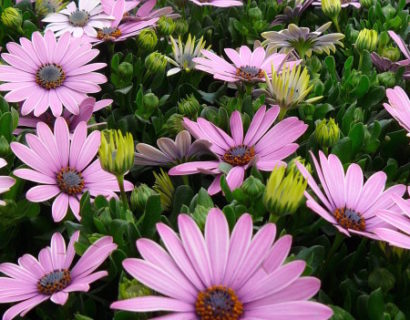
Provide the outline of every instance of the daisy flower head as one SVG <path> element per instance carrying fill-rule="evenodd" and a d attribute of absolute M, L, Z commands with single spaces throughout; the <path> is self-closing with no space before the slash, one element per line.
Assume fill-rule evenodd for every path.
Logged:
<path fill-rule="evenodd" d="M 322 152 L 318 152 L 320 161 L 319 163 L 311 152 L 311 154 L 323 191 L 319 187 L 315 180 L 305 167 L 299 163 L 296 163 L 303 176 L 308 180 L 308 184 L 321 202 L 316 201 L 307 191 L 305 194 L 307 201 L 306 205 L 324 219 L 332 224 L 342 233 L 348 236 L 352 233 L 373 239 L 379 240 L 379 237 L 373 232 L 377 228 L 389 226 L 376 215 L 381 210 L 397 210 L 391 195 L 403 196 L 406 188 L 404 185 L 395 185 L 385 190 L 387 175 L 381 171 L 375 173 L 369 177 L 364 184 L 363 172 L 360 166 L 354 163 L 349 166 L 345 175 L 342 163 L 337 156 L 330 154 L 328 158 Z"/>
<path fill-rule="evenodd" d="M 100 84 L 104 83 L 108 80 L 104 75 L 94 71 L 105 67 L 106 63 L 88 63 L 99 54 L 98 50 L 92 48 L 91 44 L 85 43 L 79 39 L 73 38 L 68 32 L 57 40 L 52 31 L 48 30 L 43 37 L 39 32 L 34 32 L 31 41 L 25 38 L 20 38 L 20 44 L 12 42 L 7 43 L 8 53 L 2 53 L 1 57 L 9 65 L 0 65 L 0 81 L 4 82 L 0 87 L 0 91 L 10 91 L 4 96 L 7 102 L 23 102 L 21 108 L 21 114 L 25 116 L 32 112 L 37 117 L 43 114 L 50 108 L 55 117 L 61 116 L 64 106 L 71 114 L 79 114 L 79 105 L 86 98 L 88 93 L 95 93 L 101 90 Z"/>
<path fill-rule="evenodd" d="M 227 56 L 233 62 L 229 62 L 210 51 L 206 50 L 202 50 L 201 52 L 204 57 L 199 57 L 192 60 L 196 63 L 195 68 L 211 74 L 217 79 L 229 82 L 236 82 L 240 81 L 250 83 L 261 82 L 265 81 L 265 72 L 269 78 L 272 73 L 272 66 L 278 71 L 285 67 L 291 69 L 301 61 L 287 61 L 288 57 L 286 54 L 275 53 L 268 55 L 263 47 L 258 47 L 253 51 L 246 46 L 241 46 L 238 52 L 231 48 L 227 48 L 224 50 Z"/>
<path fill-rule="evenodd" d="M 63 111 L 62 117 L 64 118 L 68 125 L 70 133 L 73 133 L 76 127 L 79 123 L 83 121 L 88 123 L 92 117 L 93 113 L 103 109 L 112 104 L 113 100 L 111 99 L 104 99 L 97 102 L 95 98 L 89 97 L 84 99 L 79 106 L 79 114 L 75 115 L 71 113 L 66 110 Z M 20 134 L 23 130 L 28 129 L 35 129 L 39 122 L 43 122 L 49 125 L 50 128 L 53 128 L 55 123 L 56 119 L 51 112 L 47 111 L 40 116 L 36 117 L 30 115 L 26 116 L 20 116 L 18 120 L 18 128 L 14 132 L 14 134 Z"/>
<path fill-rule="evenodd" d="M 0 176 L 0 194 L 9 191 L 12 186 L 14 185 L 15 181 L 12 177 L 6 176 Z M 7 164 L 7 162 L 2 158 L 0 158 L 0 169 L 6 166 Z M 2 206 L 6 204 L 3 200 L 0 200 L 0 206 Z"/>
<path fill-rule="evenodd" d="M 406 200 L 395 195 L 393 195 L 393 199 L 398 207 L 400 208 L 400 212 L 382 211 L 377 214 L 379 218 L 383 220 L 391 226 L 391 228 L 380 228 L 373 231 L 378 235 L 380 239 L 387 242 L 391 245 L 410 250 L 410 200 L 408 199 Z"/>
<path fill-rule="evenodd" d="M 117 5 L 117 4 L 119 0 L 101 0 L 101 4 L 105 13 L 109 15 L 114 11 L 114 6 Z M 141 1 L 137 0 L 125 0 L 125 7 L 124 9 L 126 14 L 133 9 L 138 6 Z"/>
<path fill-rule="evenodd" d="M 125 21 L 145 21 L 150 20 L 156 18 L 160 18 L 164 16 L 173 19 L 179 18 L 181 16 L 173 12 L 173 8 L 169 6 L 158 9 L 154 9 L 156 4 L 157 0 L 149 0 L 144 2 L 141 6 L 139 6 L 135 14 L 136 15 L 127 15 L 124 17 Z"/>
<path fill-rule="evenodd" d="M 108 15 L 104 11 L 100 0 L 79 0 L 78 5 L 73 1 L 68 4 L 66 8 L 57 13 L 50 13 L 41 21 L 48 23 L 45 30 L 52 30 L 58 38 L 67 32 L 71 33 L 74 37 L 79 38 L 83 37 L 85 35 L 92 37 L 97 36 L 97 28 L 100 29 L 111 26 L 111 22 L 114 18 Z"/>
<path fill-rule="evenodd" d="M 340 0 L 342 8 L 353 7 L 357 9 L 360 9 L 361 7 L 360 1 L 358 0 Z M 314 6 L 322 6 L 322 4 L 321 0 L 317 0 L 319 1 L 315 1 L 311 4 Z"/>
<path fill-rule="evenodd" d="M 167 77 L 178 73 L 183 70 L 188 72 L 194 69 L 195 67 L 194 59 L 202 56 L 201 50 L 205 48 L 206 43 L 202 36 L 196 43 L 196 36 L 192 37 L 190 33 L 186 42 L 184 43 L 180 37 L 176 41 L 171 35 L 170 38 L 172 46 L 172 58 L 167 57 L 168 62 L 175 66 L 167 72 Z M 208 51 L 210 47 L 209 45 Z"/>
<path fill-rule="evenodd" d="M 243 4 L 243 2 L 238 0 L 190 0 L 190 1 L 199 6 L 210 6 L 224 8 L 232 7 L 237 6 L 242 6 Z"/>
<path fill-rule="evenodd" d="M 213 195 L 221 191 L 220 180 L 223 173 L 227 173 L 226 179 L 231 191 L 241 186 L 247 169 L 253 165 L 263 171 L 271 171 L 277 166 L 287 164 L 283 160 L 296 151 L 299 146 L 295 141 L 306 131 L 308 126 L 302 121 L 295 117 L 290 117 L 272 126 L 278 115 L 280 110 L 279 106 L 274 106 L 267 111 L 264 105 L 255 114 L 245 136 L 241 116 L 238 111 L 234 111 L 230 118 L 230 126 L 231 136 L 204 118 L 199 117 L 195 123 L 184 117 L 184 125 L 195 138 L 208 140 L 212 143 L 210 150 L 217 155 L 218 160 L 189 162 L 170 168 L 169 175 L 184 175 L 200 173 L 212 174 L 216 177 L 208 189 L 209 194 Z"/>
<path fill-rule="evenodd" d="M 400 86 L 396 86 L 392 89 L 390 88 L 386 90 L 386 95 L 388 99 L 389 103 L 384 103 L 383 105 L 386 110 L 390 113 L 392 117 L 396 119 L 400 124 L 408 132 L 408 136 L 410 136 L 410 100 L 408 96 L 404 90 Z"/>
<path fill-rule="evenodd" d="M 127 2 L 124 0 L 116 0 L 112 6 L 110 14 L 114 19 L 109 26 L 104 27 L 97 30 L 96 36 L 91 37 L 87 37 L 87 41 L 94 43 L 95 42 L 100 43 L 104 41 L 123 41 L 130 37 L 137 35 L 140 31 L 147 27 L 155 25 L 158 18 L 154 18 L 149 20 L 143 21 L 130 21 L 121 23 L 125 14 L 127 14 Z"/>
<path fill-rule="evenodd" d="M 37 124 L 37 135 L 29 134 L 25 136 L 28 147 L 15 141 L 11 145 L 11 149 L 20 160 L 30 167 L 30 169 L 18 169 L 14 171 L 14 175 L 22 179 L 32 181 L 41 185 L 33 187 L 27 191 L 26 198 L 33 202 L 42 202 L 54 198 L 52 209 L 52 215 L 55 222 L 60 222 L 66 215 L 69 207 L 77 220 L 81 220 L 80 213 L 80 199 L 83 193 L 88 191 L 91 197 L 102 195 L 108 198 L 117 197 L 115 193 L 120 191 L 115 176 L 105 171 L 101 167 L 99 159 L 94 160 L 99 148 L 101 139 L 100 131 L 94 131 L 87 137 L 87 126 L 85 122 L 80 122 L 75 129 L 74 133 L 70 135 L 68 126 L 64 118 L 60 117 L 55 121 L 53 133 L 47 124 L 41 122 Z M 126 192 L 132 190 L 133 186 L 130 182 L 125 181 Z"/>
<path fill-rule="evenodd" d="M 123 268 L 136 279 L 159 294 L 155 296 L 145 296 L 114 302 L 110 308 L 135 312 L 170 312 L 159 318 L 166 319 L 191 320 L 208 320 L 285 319 L 289 320 L 304 319 L 327 320 L 334 314 L 329 307 L 309 300 L 317 293 L 320 287 L 320 281 L 313 277 L 302 277 L 306 262 L 300 260 L 284 263 L 289 253 L 292 240 L 287 234 L 275 242 L 276 228 L 274 224 L 268 224 L 263 227 L 252 238 L 253 226 L 251 215 L 247 214 L 241 216 L 230 234 L 227 220 L 220 209 L 211 209 L 207 215 L 204 236 L 191 217 L 181 213 L 178 218 L 179 236 L 169 227 L 162 223 L 157 224 L 157 230 L 166 249 L 149 239 L 139 239 L 136 244 L 143 259 L 128 258 L 123 261 Z"/>
<path fill-rule="evenodd" d="M 3 320 L 11 320 L 18 316 L 24 317 L 31 310 L 46 300 L 51 300 L 54 304 L 62 305 L 66 303 L 70 293 L 75 292 L 87 292 L 90 288 L 90 284 L 108 275 L 107 271 L 95 271 L 117 247 L 112 238 L 108 236 L 99 239 L 91 245 L 73 266 L 75 254 L 74 244 L 79 240 L 79 230 L 71 236 L 68 247 L 60 233 L 54 233 L 51 239 L 51 244 L 40 251 L 37 259 L 28 253 L 18 259 L 18 264 L 8 263 L 8 262 L 0 264 L 0 270 L 5 276 L 0 278 L 0 303 L 17 303 L 6 311 L 3 315 Z"/>

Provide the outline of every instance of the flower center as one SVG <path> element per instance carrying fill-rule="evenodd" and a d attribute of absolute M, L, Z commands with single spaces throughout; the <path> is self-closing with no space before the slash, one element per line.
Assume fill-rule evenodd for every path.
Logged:
<path fill-rule="evenodd" d="M 114 40 L 122 35 L 121 30 L 118 28 L 106 27 L 102 28 L 104 29 L 98 30 L 97 34 L 97 38 L 101 40 Z"/>
<path fill-rule="evenodd" d="M 243 305 L 238 299 L 235 293 L 232 289 L 221 286 L 213 286 L 199 293 L 195 304 L 196 312 L 200 320 L 239 320 L 243 312 Z"/>
<path fill-rule="evenodd" d="M 81 173 L 76 170 L 69 167 L 65 167 L 67 168 L 63 168 L 58 172 L 57 177 L 57 183 L 61 191 L 69 195 L 75 195 L 81 193 L 84 187 L 84 180 L 81 174 Z"/>
<path fill-rule="evenodd" d="M 88 23 L 89 19 L 89 13 L 86 11 L 77 9 L 76 11 L 72 12 L 70 16 L 69 17 L 69 23 L 74 26 L 77 27 L 83 27 Z"/>
<path fill-rule="evenodd" d="M 45 275 L 38 281 L 37 286 L 38 291 L 43 294 L 47 295 L 51 295 L 56 292 L 60 291 L 66 288 L 71 282 L 71 278 L 70 271 L 66 269 L 61 270 L 57 270 Z"/>
<path fill-rule="evenodd" d="M 346 229 L 350 229 L 358 231 L 364 231 L 365 229 L 365 221 L 361 214 L 353 210 L 344 208 L 340 208 L 342 209 L 336 209 L 334 212 L 334 216 L 339 224 Z"/>
<path fill-rule="evenodd" d="M 224 161 L 234 166 L 242 166 L 247 164 L 253 159 L 255 155 L 255 151 L 253 146 L 249 147 L 245 145 L 240 145 L 231 148 L 225 153 L 223 157 Z"/>
<path fill-rule="evenodd" d="M 63 83 L 66 77 L 65 73 L 61 66 L 53 63 L 54 64 L 46 64 L 42 66 L 37 70 L 35 79 L 37 84 L 44 88 L 48 90 L 53 89 L 60 87 Z"/>
<path fill-rule="evenodd" d="M 185 70 L 186 69 L 193 69 L 194 65 L 193 60 L 194 57 L 190 54 L 183 54 L 181 58 L 181 63 Z"/>
<path fill-rule="evenodd" d="M 254 80 L 256 78 L 263 78 L 264 76 L 263 70 L 253 66 L 246 65 L 236 69 L 236 75 L 241 77 L 242 78 L 247 80 L 248 81 Z"/>

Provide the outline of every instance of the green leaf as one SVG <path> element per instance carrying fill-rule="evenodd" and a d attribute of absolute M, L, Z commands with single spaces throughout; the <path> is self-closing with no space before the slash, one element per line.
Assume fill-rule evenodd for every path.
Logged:
<path fill-rule="evenodd" d="M 352 94 L 357 97 L 360 98 L 364 96 L 368 91 L 370 86 L 370 81 L 368 77 L 364 75 L 362 77 L 361 75 L 359 82 L 356 87 L 353 91 Z"/>
<path fill-rule="evenodd" d="M 360 150 L 363 144 L 364 139 L 365 131 L 364 125 L 361 123 L 357 123 L 350 129 L 349 134 L 349 138 L 351 139 L 352 145 L 352 153 L 355 154 Z"/>
<path fill-rule="evenodd" d="M 385 308 L 384 305 L 384 301 L 383 294 L 381 288 L 375 290 L 370 294 L 368 302 L 368 318 L 374 320 L 383 320 L 383 313 Z"/>
<path fill-rule="evenodd" d="M 349 137 L 345 137 L 340 140 L 332 149 L 332 153 L 333 153 L 339 157 L 343 164 L 344 163 L 348 162 L 352 159 L 353 155 L 353 148 L 351 139 Z"/>
<path fill-rule="evenodd" d="M 333 305 L 329 306 L 331 307 L 334 313 L 332 318 L 329 320 L 355 320 L 351 314 L 345 310 L 337 306 Z"/>
<path fill-rule="evenodd" d="M 160 199 L 160 195 L 154 194 L 156 195 L 152 195 L 148 198 L 144 212 L 144 218 L 142 224 L 141 232 L 143 236 L 147 237 L 152 238 L 155 233 L 155 226 L 160 220 L 162 209 Z"/>
<path fill-rule="evenodd" d="M 215 205 L 214 204 L 206 189 L 202 188 L 201 188 L 198 194 L 198 197 L 197 204 L 200 205 L 204 206 L 206 208 L 211 208 Z"/>

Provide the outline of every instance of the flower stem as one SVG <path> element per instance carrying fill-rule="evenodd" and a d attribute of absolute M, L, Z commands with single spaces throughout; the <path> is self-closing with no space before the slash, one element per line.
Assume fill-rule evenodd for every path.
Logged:
<path fill-rule="evenodd" d="M 337 31 L 340 33 L 342 33 L 338 22 L 338 18 L 337 17 L 333 19 L 332 20 L 335 26 Z"/>
<path fill-rule="evenodd" d="M 363 61 L 363 55 L 361 52 L 360 55 L 358 69 L 359 71 L 361 69 Z"/>
<path fill-rule="evenodd" d="M 128 209 L 129 209 L 128 199 L 125 191 L 124 184 L 124 177 L 123 175 L 119 175 L 117 176 L 116 176 L 118 183 L 120 191 L 121 198 L 121 202 L 122 200 L 124 206 Z"/>
<path fill-rule="evenodd" d="M 182 178 L 185 185 L 189 186 L 189 177 L 187 175 L 183 175 Z"/>
<path fill-rule="evenodd" d="M 278 116 L 278 120 L 280 121 L 283 120 L 283 119 L 285 116 L 287 112 L 287 109 L 282 107 L 281 106 L 280 111 Z"/>

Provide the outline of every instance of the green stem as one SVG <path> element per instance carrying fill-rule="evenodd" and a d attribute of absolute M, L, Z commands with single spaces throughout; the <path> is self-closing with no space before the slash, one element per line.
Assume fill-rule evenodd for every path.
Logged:
<path fill-rule="evenodd" d="M 287 109 L 282 107 L 280 109 L 280 114 L 279 112 L 278 119 L 279 121 L 283 120 L 283 119 L 285 116 L 287 112 Z"/>
<path fill-rule="evenodd" d="M 339 33 L 342 33 L 338 22 L 338 18 L 337 17 L 333 19 L 332 20 L 335 25 L 336 29 Z"/>
<path fill-rule="evenodd" d="M 363 55 L 361 52 L 360 55 L 358 69 L 359 71 L 361 69 L 363 61 Z"/>
<path fill-rule="evenodd" d="M 189 177 L 187 175 L 183 175 L 182 178 L 185 185 L 189 186 L 190 185 L 189 182 Z"/>
<path fill-rule="evenodd" d="M 119 175 L 116 177 L 117 179 L 120 191 L 121 199 L 122 201 L 124 206 L 128 209 L 129 209 L 128 199 L 125 191 L 124 184 L 124 177 L 123 175 Z"/>
<path fill-rule="evenodd" d="M 329 264 L 331 259 L 336 252 L 339 248 L 341 244 L 342 244 L 344 240 L 344 237 L 339 231 L 336 235 L 331 248 L 327 256 L 324 264 L 322 270 L 323 278 L 325 277 L 327 270 L 327 268 Z"/>

